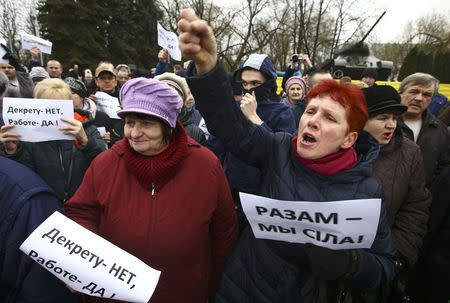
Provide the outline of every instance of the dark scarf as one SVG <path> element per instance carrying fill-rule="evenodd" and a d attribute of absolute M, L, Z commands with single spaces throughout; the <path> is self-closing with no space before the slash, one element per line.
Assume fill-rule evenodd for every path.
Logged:
<path fill-rule="evenodd" d="M 302 158 L 297 152 L 297 137 L 293 137 L 291 141 L 291 145 L 294 151 L 297 161 L 309 169 L 315 172 L 320 174 L 329 176 L 334 175 L 340 172 L 354 167 L 357 163 L 357 155 L 354 147 L 348 148 L 350 149 L 341 150 L 321 158 L 312 160 Z"/>
<path fill-rule="evenodd" d="M 152 156 L 145 156 L 136 152 L 131 148 L 127 139 L 121 140 L 115 144 L 123 144 L 124 156 L 128 170 L 136 177 L 139 182 L 146 190 L 152 190 L 153 194 L 156 190 L 160 190 L 177 172 L 180 166 L 180 162 L 182 162 L 186 156 L 187 152 L 187 135 L 181 123 L 177 121 L 176 129 L 177 131 L 177 135 L 173 136 L 170 143 L 163 151 L 156 155 Z"/>

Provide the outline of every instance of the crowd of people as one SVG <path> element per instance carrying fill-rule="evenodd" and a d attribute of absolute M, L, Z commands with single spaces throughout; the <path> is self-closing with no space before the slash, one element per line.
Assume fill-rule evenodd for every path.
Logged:
<path fill-rule="evenodd" d="M 41 67 L 38 49 L 32 48 L 29 73 L 3 44 L 5 55 L 0 60 L 0 98 L 27 98 L 34 103 L 40 99 L 73 100 L 74 118 L 61 118 L 66 123 L 58 130 L 74 139 L 36 142 L 23 142 L 14 125 L 0 119 L 0 302 L 117 302 L 75 292 L 20 251 L 19 247 L 35 228 L 55 211 L 59 211 L 82 226 L 106 239 L 162 273 L 150 302 L 288 303 L 354 302 L 449 302 L 450 294 L 447 281 L 450 276 L 450 109 L 447 98 L 439 93 L 439 80 L 429 74 L 417 72 L 403 79 L 398 90 L 388 85 L 376 85 L 376 69 L 365 69 L 358 84 L 345 75 L 338 81 L 327 71 L 317 69 L 305 54 L 293 55 L 282 81 L 283 95 L 277 95 L 277 73 L 269 54 L 250 54 L 235 71 L 226 71 L 219 59 L 213 29 L 190 9 L 183 9 L 178 24 L 180 49 L 187 63 L 171 66 L 167 49 L 160 50 L 156 67 L 144 72 L 131 65 L 100 61 L 94 71 L 74 66 L 65 74 L 62 64 L 54 57 Z M 379 199 L 381 204 L 372 244 L 366 248 L 331 249 L 316 243 L 297 243 L 256 237 L 245 212 L 240 193 L 248 193 L 279 201 L 312 202 L 349 201 L 348 207 L 360 200 Z M 100 103 L 101 93 L 120 103 L 116 116 L 104 111 Z"/>

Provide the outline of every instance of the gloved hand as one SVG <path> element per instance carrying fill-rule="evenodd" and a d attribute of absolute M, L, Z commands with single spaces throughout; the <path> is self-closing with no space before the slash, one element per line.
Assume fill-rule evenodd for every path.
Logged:
<path fill-rule="evenodd" d="M 9 64 L 13 66 L 16 70 L 17 71 L 23 72 L 25 71 L 22 66 L 19 62 L 13 55 L 10 49 L 5 45 L 4 44 L 0 44 L 0 45 L 6 52 L 6 54 L 1 58 L 9 60 Z"/>
<path fill-rule="evenodd" d="M 359 254 L 357 250 L 333 250 L 310 244 L 306 244 L 304 249 L 309 259 L 312 273 L 319 278 L 327 280 L 334 280 L 345 276 L 349 276 L 357 271 L 359 267 Z"/>

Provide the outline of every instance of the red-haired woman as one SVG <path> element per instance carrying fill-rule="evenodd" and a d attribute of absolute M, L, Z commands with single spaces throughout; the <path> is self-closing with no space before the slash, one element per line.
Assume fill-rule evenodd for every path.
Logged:
<path fill-rule="evenodd" d="M 212 29 L 191 10 L 183 10 L 178 24 L 180 32 L 180 47 L 185 57 L 192 59 L 195 65 L 188 70 L 188 83 L 210 131 L 222 141 L 227 148 L 248 163 L 260 167 L 263 174 L 260 194 L 274 199 L 296 201 L 312 201 L 321 202 L 341 200 L 383 198 L 382 188 L 372 177 L 372 166 L 380 149 L 375 139 L 362 132 L 368 116 L 363 93 L 359 88 L 349 85 L 341 85 L 333 81 L 325 81 L 310 91 L 305 111 L 300 121 L 296 137 L 286 133 L 271 133 L 256 125 L 263 123 L 256 114 L 256 101 L 241 102 L 242 112 L 234 106 L 232 92 L 225 70 L 217 61 L 216 43 Z M 309 244 L 300 244 L 256 238 L 249 227 L 244 230 L 232 255 L 228 261 L 215 302 L 287 303 L 292 302 L 355 302 L 359 300 L 380 302 L 380 287 L 393 277 L 395 251 L 387 221 L 386 212 L 382 204 L 375 240 L 369 249 L 332 250 Z"/>

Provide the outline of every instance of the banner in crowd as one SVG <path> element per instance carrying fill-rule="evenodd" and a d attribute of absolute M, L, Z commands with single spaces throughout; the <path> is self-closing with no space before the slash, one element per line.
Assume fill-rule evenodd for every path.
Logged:
<path fill-rule="evenodd" d="M 158 23 L 157 22 L 158 41 L 158 45 L 168 50 L 169 53 L 172 58 L 177 61 L 181 61 L 182 57 L 181 52 L 178 45 L 178 37 L 175 33 L 167 31 Z"/>
<path fill-rule="evenodd" d="M 381 199 L 364 199 L 326 202 L 284 201 L 243 193 L 239 193 L 243 209 L 256 238 L 276 240 L 295 243 L 311 243 L 315 245 L 337 250 L 343 249 L 370 248 L 375 238 L 380 214 Z"/>
<path fill-rule="evenodd" d="M 140 302 L 145 303 L 149 301 L 157 285 L 161 272 L 154 269 L 132 255 L 66 217 L 59 212 L 55 212 L 36 229 L 23 243 L 19 248 L 27 255 L 74 290 L 92 296 L 130 302 Z"/>
<path fill-rule="evenodd" d="M 67 100 L 42 99 L 20 98 L 3 98 L 3 119 L 6 124 L 12 124 L 16 126 L 11 130 L 21 135 L 21 141 L 36 142 L 55 140 L 74 140 L 74 136 L 65 134 L 59 129 L 68 124 L 60 119 L 64 117 L 74 119 L 74 115 L 73 100 Z"/>
<path fill-rule="evenodd" d="M 24 33 L 21 33 L 21 39 L 22 49 L 30 50 L 31 48 L 36 47 L 43 53 L 50 54 L 52 53 L 52 42 L 49 41 L 35 36 Z"/>
<path fill-rule="evenodd" d="M 121 118 L 117 115 L 117 111 L 121 110 L 118 98 L 111 96 L 104 92 L 96 92 L 95 94 L 96 100 L 96 104 L 99 110 L 105 113 L 112 119 L 119 119 Z"/>

